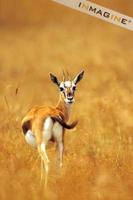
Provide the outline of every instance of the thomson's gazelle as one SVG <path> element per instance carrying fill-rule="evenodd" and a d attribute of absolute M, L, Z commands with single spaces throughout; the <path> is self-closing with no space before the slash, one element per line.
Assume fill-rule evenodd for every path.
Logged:
<path fill-rule="evenodd" d="M 43 162 L 44 163 L 46 172 L 48 171 L 48 164 L 49 160 L 46 151 L 46 147 L 47 143 L 51 140 L 56 142 L 58 147 L 59 152 L 60 166 L 62 166 L 63 153 L 64 143 L 64 133 L 65 129 L 71 129 L 75 127 L 77 123 L 77 120 L 70 124 L 66 124 L 69 119 L 69 118 L 71 107 L 74 101 L 74 96 L 77 84 L 83 77 L 84 71 L 82 71 L 72 80 L 66 80 L 64 76 L 64 81 L 60 82 L 57 78 L 57 77 L 50 73 L 50 77 L 53 83 L 57 85 L 60 91 L 60 95 L 59 100 L 56 106 L 55 107 L 45 106 L 37 106 L 32 108 L 26 115 L 23 119 L 22 122 L 22 127 L 25 137 L 26 141 L 30 144 L 36 147 L 37 147 L 39 154 L 40 155 Z"/>

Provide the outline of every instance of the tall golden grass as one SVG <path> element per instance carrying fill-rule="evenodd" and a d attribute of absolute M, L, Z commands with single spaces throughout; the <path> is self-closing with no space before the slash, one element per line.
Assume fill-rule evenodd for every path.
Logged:
<path fill-rule="evenodd" d="M 99 20 L 54 4 L 47 2 L 48 10 L 44 9 L 48 14 L 42 25 L 26 25 L 15 22 L 11 25 L 1 26 L 0 31 L 0 106 L 1 113 L 0 118 L 0 200 L 6 200 L 10 199 L 17 200 L 25 199 L 30 200 L 46 199 L 57 200 L 74 199 L 81 200 L 131 200 L 133 195 L 132 189 L 133 185 L 133 100 L 133 81 L 132 77 L 133 51 L 132 45 L 133 41 L 132 32 L 123 29 Z M 29 108 L 37 104 L 56 104 L 58 97 L 58 90 L 50 81 L 49 76 L 49 72 L 54 72 L 61 80 L 62 76 L 62 68 L 67 68 L 72 77 L 82 69 L 86 70 L 84 80 L 80 83 L 76 92 L 76 101 L 73 109 L 72 118 L 79 118 L 79 123 L 76 130 L 66 132 L 65 139 L 65 147 L 64 166 L 59 170 L 56 160 L 55 145 L 49 145 L 48 152 L 51 161 L 50 166 L 50 172 L 48 181 L 48 191 L 44 190 L 42 183 L 40 183 L 40 162 L 37 151 L 26 144 L 21 129 L 21 118 Z M 8 20 L 3 21 L 5 25 Z M 35 16 L 40 13 L 35 13 Z"/>

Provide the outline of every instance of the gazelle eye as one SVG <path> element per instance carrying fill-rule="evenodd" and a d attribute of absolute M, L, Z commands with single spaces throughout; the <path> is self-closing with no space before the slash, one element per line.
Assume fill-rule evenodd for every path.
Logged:
<path fill-rule="evenodd" d="M 60 87 L 60 91 L 63 91 L 65 89 L 62 87 Z"/>
<path fill-rule="evenodd" d="M 73 90 L 75 91 L 76 90 L 76 86 L 73 86 Z"/>

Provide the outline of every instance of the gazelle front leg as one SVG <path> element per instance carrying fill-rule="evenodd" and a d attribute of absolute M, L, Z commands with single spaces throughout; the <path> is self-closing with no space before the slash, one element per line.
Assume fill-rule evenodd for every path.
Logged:
<path fill-rule="evenodd" d="M 60 164 L 61 167 L 63 163 L 63 157 L 64 143 L 63 145 L 64 141 L 64 131 L 62 126 L 57 122 L 56 121 L 53 127 L 53 136 L 56 142 L 57 146 L 58 153 L 58 157 Z"/>
<path fill-rule="evenodd" d="M 63 158 L 64 146 L 63 141 L 60 141 L 59 143 L 58 141 L 58 145 L 57 143 L 58 147 L 59 160 L 59 164 L 61 168 L 63 165 Z"/>

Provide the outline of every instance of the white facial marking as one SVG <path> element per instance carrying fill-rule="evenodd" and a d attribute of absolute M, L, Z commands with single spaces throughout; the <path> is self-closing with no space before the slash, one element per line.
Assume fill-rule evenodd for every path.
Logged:
<path fill-rule="evenodd" d="M 64 83 L 62 81 L 60 84 L 60 87 L 64 88 Z"/>
<path fill-rule="evenodd" d="M 71 105 L 74 101 L 73 96 L 71 100 L 67 98 L 65 98 L 65 103 L 69 105 Z"/>
<path fill-rule="evenodd" d="M 66 86 L 64 87 L 71 87 L 72 86 L 72 82 L 70 81 L 65 81 L 64 85 Z"/>
<path fill-rule="evenodd" d="M 66 104 L 70 104 L 74 102 L 74 94 L 75 90 L 74 87 L 76 87 L 75 83 L 73 81 L 67 80 L 69 81 L 61 82 L 60 85 L 60 91 L 64 93 L 64 98 L 65 96 L 64 100 Z"/>
<path fill-rule="evenodd" d="M 72 82 L 72 87 L 75 87 L 76 86 L 74 82 Z"/>

